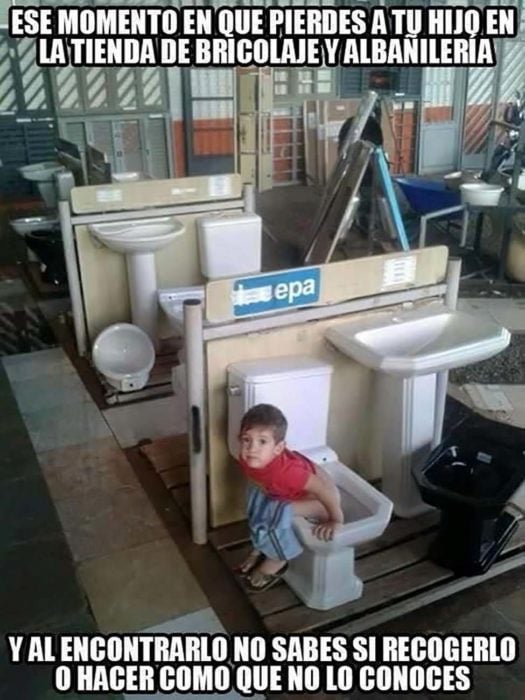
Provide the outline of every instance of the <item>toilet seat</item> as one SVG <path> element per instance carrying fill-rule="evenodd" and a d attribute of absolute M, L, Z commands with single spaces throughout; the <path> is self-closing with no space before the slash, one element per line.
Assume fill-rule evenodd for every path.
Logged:
<path fill-rule="evenodd" d="M 167 315 L 173 328 L 183 335 L 184 327 L 184 302 L 189 299 L 198 299 L 204 302 L 205 298 L 205 288 L 203 284 L 198 286 L 183 287 L 171 289 L 163 289 L 158 291 L 158 298 L 161 307 Z"/>
<path fill-rule="evenodd" d="M 92 351 L 92 358 L 96 368 L 106 378 L 110 385 L 124 392 L 142 389 L 148 381 L 149 375 L 155 361 L 155 350 L 150 338 L 144 331 L 137 326 L 127 323 L 117 323 L 108 327 L 97 336 Z"/>
<path fill-rule="evenodd" d="M 381 535 L 390 519 L 392 512 L 393 505 L 390 500 L 354 471 L 337 460 L 316 465 L 325 471 L 339 489 L 342 495 L 342 506 L 346 521 L 337 529 L 332 540 L 327 542 L 320 540 L 313 535 L 311 522 L 301 517 L 294 518 L 294 525 L 297 533 L 303 544 L 313 551 L 328 552 L 366 542 Z"/>

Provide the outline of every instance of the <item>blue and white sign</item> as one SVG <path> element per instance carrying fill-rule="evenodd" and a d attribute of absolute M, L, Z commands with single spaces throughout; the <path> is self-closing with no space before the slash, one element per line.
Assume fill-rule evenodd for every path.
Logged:
<path fill-rule="evenodd" d="M 320 269 L 316 267 L 294 269 L 289 271 L 239 279 L 234 281 L 232 297 L 233 310 L 234 316 L 244 316 L 281 310 L 294 307 L 311 305 L 318 302 L 320 293 Z"/>

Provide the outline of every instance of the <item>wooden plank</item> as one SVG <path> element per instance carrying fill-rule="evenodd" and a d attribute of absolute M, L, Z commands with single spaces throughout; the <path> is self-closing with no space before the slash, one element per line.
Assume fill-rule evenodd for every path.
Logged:
<path fill-rule="evenodd" d="M 170 490 L 172 496 L 185 517 L 189 520 L 191 520 L 191 496 L 189 484 L 185 484 L 187 485 L 177 486 Z"/>
<path fill-rule="evenodd" d="M 167 489 L 171 489 L 175 487 L 185 485 L 189 483 L 189 467 L 185 465 L 158 472 L 159 476 L 163 482 Z"/>
<path fill-rule="evenodd" d="M 483 575 L 474 577 L 465 577 L 451 581 L 430 591 L 420 593 L 408 599 L 394 604 L 374 613 L 369 614 L 361 618 L 346 623 L 341 626 L 329 629 L 331 634 L 356 634 L 375 627 L 396 618 L 410 613 L 432 603 L 491 579 L 506 572 L 524 565 L 525 561 L 525 553 L 520 553 L 496 563 Z"/>
<path fill-rule="evenodd" d="M 150 462 L 157 473 L 160 473 L 177 467 L 189 465 L 188 435 L 183 435 L 163 437 L 148 444 L 140 446 L 140 453 Z"/>
<path fill-rule="evenodd" d="M 439 522 L 440 514 L 439 510 L 433 510 L 414 518 L 408 519 L 400 519 L 394 520 L 390 523 L 382 536 L 362 545 L 357 548 L 357 559 L 364 556 L 395 545 L 403 541 L 417 536 L 435 528 Z"/>
<path fill-rule="evenodd" d="M 212 545 L 219 550 L 245 542 L 249 540 L 249 531 L 247 521 L 242 521 L 223 526 L 213 530 L 209 533 L 209 538 Z"/>
<path fill-rule="evenodd" d="M 289 633 L 304 632 L 320 627 L 326 627 L 343 619 L 356 617 L 375 610 L 389 602 L 401 599 L 450 579 L 454 576 L 452 572 L 429 561 L 423 561 L 386 576 L 373 580 L 365 586 L 363 597 L 359 599 L 326 611 L 317 611 L 309 609 L 305 606 L 299 606 L 265 617 L 263 623 L 270 633 Z"/>
<path fill-rule="evenodd" d="M 420 516 L 410 519 L 398 519 L 391 522 L 382 536 L 357 548 L 357 557 L 361 557 L 393 545 L 410 538 L 421 534 L 435 527 L 439 521 L 439 511 L 433 510 Z M 246 520 L 234 523 L 217 528 L 209 533 L 210 542 L 217 550 L 236 546 L 249 540 L 249 530 Z"/>
<path fill-rule="evenodd" d="M 428 546 L 434 535 L 430 534 L 410 541 L 404 544 L 381 551 L 366 557 L 356 562 L 356 572 L 366 585 L 365 591 L 368 590 L 368 581 L 390 574 L 397 570 L 413 565 L 426 557 Z M 258 612 L 264 617 L 288 609 L 295 605 L 300 605 L 315 615 L 316 611 L 311 610 L 302 605 L 291 589 L 285 583 L 275 587 L 266 592 L 254 595 L 251 601 Z"/>
<path fill-rule="evenodd" d="M 364 594 L 359 600 L 325 611 L 313 611 L 301 605 L 266 617 L 263 621 L 268 630 L 273 633 L 282 632 L 299 632 L 325 626 L 344 617 L 350 618 L 347 623 L 354 630 L 353 618 L 365 617 L 378 620 L 374 625 L 386 620 L 412 610 L 485 580 L 501 572 L 520 566 L 523 562 L 521 550 L 525 545 L 525 523 L 522 523 L 518 531 L 504 549 L 502 559 L 484 575 L 458 578 L 452 572 L 426 560 L 369 582 L 365 585 Z M 411 601 L 417 598 L 418 604 L 410 609 Z M 384 610 L 377 610 L 389 602 L 392 603 Z M 507 559 L 513 559 L 514 563 L 503 565 Z M 449 592 L 441 594 L 434 589 L 438 588 Z M 490 575 L 495 566 L 496 573 Z"/>
<path fill-rule="evenodd" d="M 435 537 L 435 533 L 430 533 L 396 546 L 380 551 L 357 560 L 355 565 L 357 574 L 365 583 L 425 559 L 427 555 L 429 545 Z"/>

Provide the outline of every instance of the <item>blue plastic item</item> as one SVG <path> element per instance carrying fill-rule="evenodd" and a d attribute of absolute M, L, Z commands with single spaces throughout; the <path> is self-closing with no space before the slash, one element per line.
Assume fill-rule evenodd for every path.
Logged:
<path fill-rule="evenodd" d="M 461 205 L 461 200 L 460 193 L 446 189 L 445 183 L 413 177 L 397 177 L 393 180 L 399 185 L 413 210 L 418 214 L 422 215 L 439 210 Z"/>
<path fill-rule="evenodd" d="M 390 173 L 388 167 L 384 152 L 382 148 L 378 148 L 375 153 L 380 175 L 384 190 L 394 223 L 401 248 L 404 252 L 410 250 L 408 239 L 395 194 Z"/>

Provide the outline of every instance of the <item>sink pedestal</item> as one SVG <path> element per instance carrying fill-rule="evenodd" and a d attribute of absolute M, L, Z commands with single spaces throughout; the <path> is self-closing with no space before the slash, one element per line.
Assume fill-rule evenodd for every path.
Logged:
<path fill-rule="evenodd" d="M 434 433 L 436 390 L 436 374 L 424 375 L 406 378 L 384 373 L 376 373 L 376 391 L 374 405 L 373 439 L 380 439 L 380 446 L 375 458 L 381 462 L 375 466 L 374 473 L 382 473 L 382 492 L 393 501 L 395 515 L 406 518 L 416 516 L 432 508 L 422 501 L 416 482 L 412 475 L 412 467 L 425 461 L 430 452 Z"/>
<path fill-rule="evenodd" d="M 132 323 L 142 329 L 150 338 L 155 346 L 157 342 L 157 329 L 158 309 L 155 258 L 154 253 L 127 253 L 126 262 L 128 278 L 128 286 L 130 297 Z"/>

